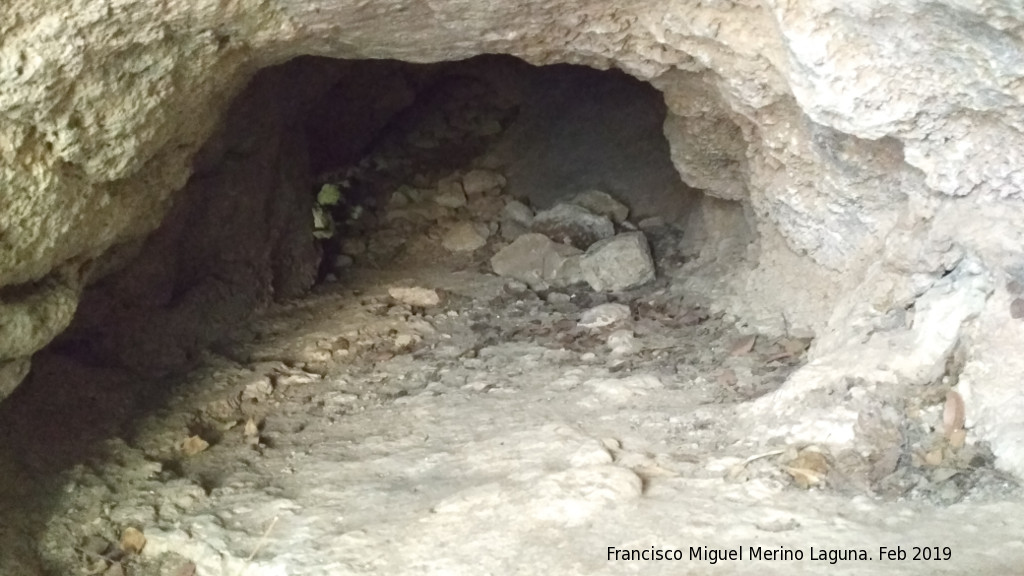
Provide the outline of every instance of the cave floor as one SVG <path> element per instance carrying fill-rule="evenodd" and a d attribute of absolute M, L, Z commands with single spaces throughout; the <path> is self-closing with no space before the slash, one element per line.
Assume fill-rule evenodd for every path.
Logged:
<path fill-rule="evenodd" d="M 248 342 L 219 348 L 151 413 L 105 441 L 93 457 L 60 474 L 50 515 L 37 542 L 51 573 L 122 573 L 110 550 L 126 549 L 125 528 L 136 527 L 146 536 L 142 555 L 123 560 L 128 574 L 215 575 L 444 574 L 1012 574 L 1024 567 L 1024 501 L 974 497 L 946 507 L 925 499 L 898 501 L 844 491 L 836 480 L 798 472 L 797 454 L 736 437 L 736 406 L 775 387 L 801 362 L 803 352 L 789 341 L 744 337 L 727 316 L 708 314 L 662 283 L 610 298 L 628 303 L 634 315 L 608 327 L 580 327 L 583 312 L 610 297 L 580 291 L 541 295 L 486 273 L 470 260 L 384 270 L 353 270 L 341 282 L 321 286 L 311 298 L 269 309 L 251 327 Z M 436 288 L 445 300 L 433 308 L 414 308 L 387 295 L 394 286 Z M 682 550 L 682 561 L 615 561 L 613 550 Z M 606 338 L 624 327 L 637 335 L 631 350 L 609 353 Z M 742 550 L 742 560 L 691 560 L 692 550 Z M 753 560 L 749 554 L 756 549 L 802 553 L 802 560 Z M 863 550 L 868 560 L 828 560 L 829 550 Z M 951 560 L 914 561 L 915 546 L 944 557 L 947 546 Z M 906 552 L 905 560 L 880 560 L 880 547 Z"/>

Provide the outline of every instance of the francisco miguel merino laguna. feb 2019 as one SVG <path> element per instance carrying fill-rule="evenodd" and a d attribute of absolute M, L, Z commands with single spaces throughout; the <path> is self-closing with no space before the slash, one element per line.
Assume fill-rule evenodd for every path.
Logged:
<path fill-rule="evenodd" d="M 866 549 L 857 548 L 843 549 L 826 549 L 810 547 L 806 552 L 800 548 L 748 546 L 745 550 L 742 546 L 731 548 L 717 548 L 705 546 L 690 547 L 686 550 L 678 549 L 660 549 L 652 546 L 648 549 L 624 549 L 613 547 L 607 547 L 607 561 L 700 561 L 715 564 L 722 561 L 825 561 L 831 564 L 846 561 L 871 561 L 875 559 Z M 906 549 L 898 547 L 880 547 L 876 559 L 895 561 L 911 559 L 916 560 L 949 560 L 953 557 L 950 547 L 913 547 L 911 557 Z"/>

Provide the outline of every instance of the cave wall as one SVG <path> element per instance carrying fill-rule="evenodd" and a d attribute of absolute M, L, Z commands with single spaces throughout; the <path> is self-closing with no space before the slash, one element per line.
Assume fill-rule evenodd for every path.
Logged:
<path fill-rule="evenodd" d="M 761 330 L 811 330 L 818 336 L 809 368 L 757 407 L 793 418 L 802 394 L 852 374 L 868 382 L 924 382 L 954 375 L 968 400 L 969 421 L 978 435 L 991 441 L 1004 466 L 1024 474 L 1024 455 L 1012 440 L 1024 431 L 1024 402 L 1014 395 L 1023 366 L 996 361 L 994 352 L 1024 341 L 1015 313 L 1024 269 L 1019 254 L 1024 207 L 1024 4 L 986 0 L 840 2 L 832 0 L 713 0 L 690 3 L 644 0 L 624 5 L 610 0 L 359 2 L 352 0 L 209 2 L 119 0 L 102 6 L 14 0 L 0 8 L 0 287 L 0 391 L 10 391 L 27 369 L 27 357 L 61 331 L 71 319 L 81 287 L 95 275 L 97 258 L 113 246 L 141 238 L 158 224 L 191 172 L 191 158 L 208 137 L 230 101 L 257 69 L 303 54 L 425 62 L 459 59 L 482 53 L 507 53 L 536 64 L 569 63 L 620 69 L 659 88 L 670 113 L 664 127 L 677 169 L 688 185 L 707 191 L 698 228 L 708 241 L 682 278 Z M 853 417 L 823 412 L 809 416 L 850 431 Z M 956 375 L 947 374 L 947 358 L 958 345 L 966 359 Z M 812 436 L 813 425 L 767 432 Z M 751 242 L 744 248 L 729 240 L 736 230 Z"/>
<path fill-rule="evenodd" d="M 86 364 L 126 367 L 152 376 L 189 367 L 204 348 L 222 341 L 268 302 L 302 296 L 315 281 L 319 252 L 309 228 L 314 186 L 306 117 L 331 86 L 349 75 L 347 67 L 326 59 L 300 58 L 288 65 L 268 68 L 257 74 L 225 112 L 215 131 L 194 156 L 191 177 L 177 194 L 160 227 L 143 241 L 120 246 L 94 262 L 94 281 L 85 288 L 72 324 L 55 342 L 62 352 Z"/>

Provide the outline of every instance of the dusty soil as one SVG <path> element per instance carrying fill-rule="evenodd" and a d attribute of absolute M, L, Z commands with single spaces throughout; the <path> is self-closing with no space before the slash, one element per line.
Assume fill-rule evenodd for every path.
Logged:
<path fill-rule="evenodd" d="M 795 450 L 737 440 L 734 417 L 737 404 L 775 388 L 803 355 L 790 340 L 750 339 L 725 317 L 711 316 L 665 285 L 612 296 L 570 291 L 539 294 L 483 272 L 473 262 L 456 269 L 439 264 L 393 273 L 362 269 L 308 299 L 272 309 L 251 326 L 250 341 L 215 351 L 151 413 L 103 441 L 92 457 L 51 480 L 54 502 L 36 543 L 50 574 L 107 573 L 122 561 L 128 574 L 284 574 L 589 574 L 600 573 L 817 574 L 1010 574 L 1024 562 L 1024 505 L 1014 491 L 966 490 L 952 506 L 926 498 L 895 499 L 844 490 L 827 478 L 806 489 L 791 472 Z M 581 314 L 605 300 L 627 303 L 633 317 L 607 327 L 580 327 Z M 436 308 L 420 309 L 397 302 L 386 293 L 392 286 L 418 286 L 441 290 L 446 299 Z M 682 549 L 683 561 L 614 561 L 609 549 Z M 691 560 L 691 547 L 743 549 L 743 560 Z M 118 543 L 129 526 L 144 532 L 146 543 L 141 556 L 123 556 Z M 803 561 L 750 560 L 750 547 L 803 552 Z M 611 354 L 605 341 L 619 329 L 637 335 L 633 353 Z M 829 550 L 863 549 L 869 560 L 828 561 Z M 914 547 L 935 547 L 950 560 L 911 561 Z M 906 561 L 880 561 L 881 546 L 908 552 Z"/>

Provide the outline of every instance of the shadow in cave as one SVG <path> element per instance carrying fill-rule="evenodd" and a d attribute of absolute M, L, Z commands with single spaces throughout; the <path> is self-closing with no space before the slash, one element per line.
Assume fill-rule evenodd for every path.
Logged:
<path fill-rule="evenodd" d="M 0 428 L 6 481 L 1 505 L 15 506 L 27 532 L 39 531 L 66 480 L 58 474 L 81 464 L 98 466 L 111 457 L 110 442 L 131 444 L 143 417 L 161 412 L 178 392 L 182 374 L 212 355 L 242 365 L 252 361 L 245 346 L 264 337 L 247 322 L 253 312 L 278 302 L 301 297 L 310 287 L 327 292 L 345 285 L 348 266 L 379 268 L 408 266 L 419 258 L 407 240 L 426 231 L 411 225 L 395 238 L 367 240 L 400 190 L 406 197 L 436 185 L 454 170 L 475 167 L 501 172 L 507 179 L 506 193 L 540 209 L 581 191 L 598 188 L 628 203 L 636 219 L 654 215 L 669 221 L 685 219 L 695 193 L 680 182 L 661 131 L 666 109 L 656 90 L 623 74 L 564 65 L 537 68 L 508 57 L 482 57 L 463 62 L 419 65 L 390 61 L 339 61 L 305 57 L 259 73 L 226 114 L 218 130 L 195 156 L 192 179 L 179 193 L 161 228 L 147 239 L 113 249 L 95 268 L 111 271 L 87 288 L 72 326 L 36 358 L 29 378 L 0 407 Z M 324 208 L 336 228 L 329 237 L 315 238 L 313 218 L 324 183 L 339 188 L 340 199 Z M 483 194 L 457 209 L 495 211 L 502 207 Z M 190 474 L 180 461 L 160 460 L 166 474 Z M 196 430 L 192 422 L 181 422 L 182 440 Z M 358 250 L 345 249 L 353 241 L 362 244 Z"/>

